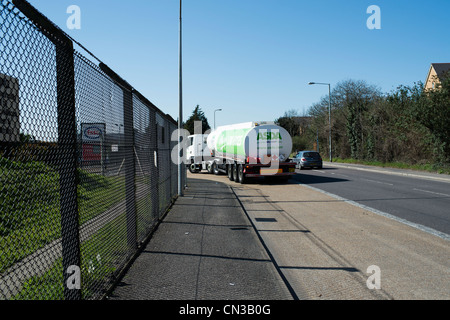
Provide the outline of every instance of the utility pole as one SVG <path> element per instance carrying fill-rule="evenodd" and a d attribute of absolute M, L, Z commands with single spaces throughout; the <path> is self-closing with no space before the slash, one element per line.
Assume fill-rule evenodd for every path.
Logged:
<path fill-rule="evenodd" d="M 329 107 L 328 109 L 329 113 L 329 154 L 330 162 L 332 162 L 332 150 L 331 131 L 331 84 L 329 83 L 325 83 L 309 82 L 308 85 L 317 85 L 315 84 L 322 85 L 328 85 L 329 92 L 328 101 Z"/>
<path fill-rule="evenodd" d="M 178 128 L 178 153 L 179 157 L 178 172 L 178 195 L 183 197 L 183 162 L 181 156 L 182 155 L 181 140 L 182 140 L 181 133 L 183 107 L 182 98 L 182 0 L 180 0 L 179 23 L 179 105 Z"/>

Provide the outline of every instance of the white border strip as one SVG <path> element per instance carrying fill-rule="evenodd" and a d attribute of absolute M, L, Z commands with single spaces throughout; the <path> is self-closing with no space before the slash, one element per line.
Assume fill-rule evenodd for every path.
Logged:
<path fill-rule="evenodd" d="M 450 235 L 422 225 L 411 222 L 407 220 L 403 219 L 382 211 L 366 206 L 351 200 L 349 200 L 339 196 L 317 188 L 301 183 L 297 184 L 311 189 L 332 197 L 336 199 L 358 207 L 376 214 L 396 221 L 428 233 L 441 238 L 445 240 L 450 241 Z"/>

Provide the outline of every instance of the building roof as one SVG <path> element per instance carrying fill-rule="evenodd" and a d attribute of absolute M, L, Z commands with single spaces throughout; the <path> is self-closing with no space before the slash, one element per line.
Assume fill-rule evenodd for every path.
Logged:
<path fill-rule="evenodd" d="M 431 64 L 434 69 L 435 70 L 438 77 L 441 78 L 441 77 L 445 72 L 450 71 L 450 63 L 433 63 Z"/>

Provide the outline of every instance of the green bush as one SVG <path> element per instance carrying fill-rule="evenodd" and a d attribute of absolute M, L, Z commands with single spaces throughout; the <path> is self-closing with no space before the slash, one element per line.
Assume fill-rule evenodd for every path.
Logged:
<path fill-rule="evenodd" d="M 331 140 L 333 158 L 353 159 L 378 163 L 381 165 L 399 163 L 408 168 L 418 168 L 438 172 L 448 172 L 450 164 L 450 77 L 446 77 L 435 90 L 425 91 L 423 84 L 419 82 L 411 86 L 400 86 L 392 92 L 384 94 L 376 87 L 368 84 L 364 81 L 347 80 L 339 82 L 333 89 L 331 93 Z M 306 131 L 299 137 L 294 137 L 294 144 L 300 148 L 310 148 L 318 138 L 321 153 L 323 158 L 329 158 L 329 144 L 330 128 L 328 102 L 328 96 L 324 96 L 319 102 L 312 105 L 307 112 L 310 121 Z M 285 125 L 295 123 L 285 115 L 279 125 Z"/>

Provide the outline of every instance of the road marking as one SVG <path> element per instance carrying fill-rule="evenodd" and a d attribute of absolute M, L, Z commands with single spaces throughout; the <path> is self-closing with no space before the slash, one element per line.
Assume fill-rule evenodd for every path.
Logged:
<path fill-rule="evenodd" d="M 424 192 L 434 194 L 443 196 L 450 197 L 450 195 L 448 194 L 439 193 L 426 190 L 414 188 L 413 190 Z"/>
<path fill-rule="evenodd" d="M 304 186 L 310 189 L 317 191 L 334 198 L 341 201 L 345 202 L 371 212 L 385 217 L 404 224 L 436 236 L 448 241 L 450 241 L 450 235 L 428 227 L 415 223 L 409 221 L 390 214 L 370 207 L 363 205 L 352 200 L 347 199 L 320 189 L 304 184 L 300 182 L 298 185 Z"/>
<path fill-rule="evenodd" d="M 339 173 L 335 173 L 335 174 L 341 176 L 349 178 L 348 177 L 350 176 L 343 174 Z"/>
<path fill-rule="evenodd" d="M 315 171 L 322 173 L 325 173 L 325 171 L 317 170 L 312 170 Z"/>
<path fill-rule="evenodd" d="M 380 184 L 383 184 L 392 186 L 395 184 L 383 182 L 381 181 L 373 180 L 369 179 L 361 178 L 361 180 L 372 182 Z"/>

